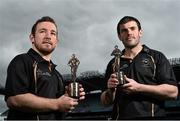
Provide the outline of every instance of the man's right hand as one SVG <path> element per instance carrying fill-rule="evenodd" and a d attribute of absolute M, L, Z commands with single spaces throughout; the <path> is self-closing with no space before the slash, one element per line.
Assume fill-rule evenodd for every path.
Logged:
<path fill-rule="evenodd" d="M 75 110 L 75 106 L 78 105 L 78 99 L 75 99 L 70 97 L 66 95 L 63 95 L 57 99 L 57 106 L 59 111 L 64 112 L 71 112 L 74 108 Z"/>
<path fill-rule="evenodd" d="M 114 72 L 114 74 L 111 74 L 110 78 L 108 80 L 107 85 L 108 89 L 115 89 L 119 83 L 118 78 L 117 80 L 117 76 Z"/>

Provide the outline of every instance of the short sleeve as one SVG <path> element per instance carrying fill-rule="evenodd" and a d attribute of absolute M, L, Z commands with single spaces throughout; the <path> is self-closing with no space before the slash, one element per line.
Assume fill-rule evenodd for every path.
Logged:
<path fill-rule="evenodd" d="M 160 53 L 158 59 L 156 66 L 157 64 L 157 77 L 160 84 L 168 84 L 175 85 L 176 87 L 177 83 L 172 67 L 169 62 L 168 59 L 163 55 L 165 54 Z"/>
<path fill-rule="evenodd" d="M 29 84 L 30 82 L 27 68 L 25 62 L 21 56 L 16 56 L 10 63 L 7 70 L 7 76 L 5 88 L 6 90 L 6 98 L 10 96 L 18 95 L 19 94 L 23 94 L 29 92 Z"/>

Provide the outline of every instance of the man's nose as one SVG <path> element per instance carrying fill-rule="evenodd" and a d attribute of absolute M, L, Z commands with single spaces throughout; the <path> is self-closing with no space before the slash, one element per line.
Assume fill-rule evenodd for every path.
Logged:
<path fill-rule="evenodd" d="M 46 37 L 50 38 L 51 36 L 51 32 L 49 32 L 47 31 L 45 35 Z"/>
<path fill-rule="evenodd" d="M 128 29 L 127 32 L 129 34 L 133 33 L 132 32 L 132 30 Z"/>

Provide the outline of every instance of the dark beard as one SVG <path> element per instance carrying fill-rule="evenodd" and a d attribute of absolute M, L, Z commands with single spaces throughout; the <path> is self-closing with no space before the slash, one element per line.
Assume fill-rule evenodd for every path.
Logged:
<path fill-rule="evenodd" d="M 139 43 L 138 41 L 136 44 L 132 45 L 128 45 L 125 43 L 123 43 L 126 49 L 127 48 L 132 49 L 136 47 Z"/>
<path fill-rule="evenodd" d="M 52 53 L 53 52 L 55 48 L 54 48 L 50 50 L 49 51 L 41 49 L 41 50 L 38 51 L 40 52 L 44 55 L 48 55 Z"/>
<path fill-rule="evenodd" d="M 35 44 L 36 49 L 42 54 L 46 56 L 47 55 L 51 54 L 54 50 L 55 48 L 50 49 L 42 48 L 36 45 Z"/>
<path fill-rule="evenodd" d="M 126 48 L 132 49 L 137 46 L 137 44 L 135 45 L 125 45 L 125 49 Z"/>

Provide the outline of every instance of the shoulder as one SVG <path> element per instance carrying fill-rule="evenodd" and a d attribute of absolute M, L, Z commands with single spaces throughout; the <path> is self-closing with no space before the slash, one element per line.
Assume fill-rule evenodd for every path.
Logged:
<path fill-rule="evenodd" d="M 152 55 L 153 59 L 157 62 L 155 63 L 160 63 L 164 61 L 165 62 L 169 61 L 168 60 L 164 53 L 163 53 L 160 51 L 154 49 L 148 48 L 150 50 L 147 52 L 151 57 Z"/>
<path fill-rule="evenodd" d="M 24 54 L 20 54 L 14 57 L 11 61 L 9 65 L 10 68 L 11 66 L 14 67 L 20 67 L 18 68 L 22 67 L 22 66 L 32 62 L 32 60 L 30 56 L 26 53 L 22 53 Z"/>
<path fill-rule="evenodd" d="M 116 58 L 113 58 L 109 61 L 108 66 L 110 66 L 114 63 L 115 59 Z"/>
<path fill-rule="evenodd" d="M 30 56 L 26 53 L 22 53 L 24 54 L 20 54 L 14 57 L 11 62 L 15 62 L 13 61 L 18 62 L 27 61 L 32 60 Z"/>
<path fill-rule="evenodd" d="M 161 58 L 159 59 L 164 58 L 166 58 L 166 56 L 164 55 L 165 54 L 160 51 L 152 49 L 150 49 L 150 54 L 156 57 L 157 58 Z"/>
<path fill-rule="evenodd" d="M 106 72 L 108 72 L 112 70 L 113 66 L 112 65 L 114 64 L 115 58 L 112 58 L 108 63 L 106 68 Z"/>

